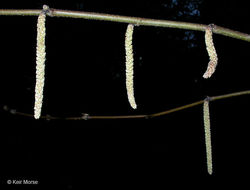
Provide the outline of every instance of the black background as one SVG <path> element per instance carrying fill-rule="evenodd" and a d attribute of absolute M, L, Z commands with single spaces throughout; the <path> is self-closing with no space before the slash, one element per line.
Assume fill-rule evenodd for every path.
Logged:
<path fill-rule="evenodd" d="M 158 180 L 152 184 L 163 183 L 166 188 L 175 178 L 180 182 L 192 176 L 192 182 L 205 179 L 209 184 L 220 181 L 224 178 L 247 177 L 249 168 L 249 138 L 248 134 L 250 101 L 248 96 L 241 96 L 210 103 L 214 167 L 214 175 L 207 175 L 202 112 L 202 105 L 153 119 L 67 121 L 63 120 L 40 120 L 11 114 L 3 110 L 4 106 L 26 113 L 33 113 L 35 77 L 36 29 L 37 17 L 0 16 L 1 28 L 0 32 L 1 46 L 0 60 L 1 68 L 0 73 L 1 88 L 0 111 L 1 182 L 3 186 L 7 179 L 33 179 L 39 181 L 39 188 L 50 184 L 61 189 L 71 189 L 78 185 L 85 186 L 90 180 L 92 184 L 113 185 L 119 181 L 118 187 L 135 182 L 140 186 Z M 92 115 L 123 115 L 148 114 L 162 111 L 203 99 L 207 96 L 219 95 L 249 89 L 249 44 L 248 42 L 214 34 L 214 41 L 219 60 L 217 70 L 210 80 L 201 78 L 206 69 L 209 59 L 206 51 L 203 32 L 175 29 L 140 26 L 135 26 L 133 38 L 135 66 L 135 97 L 139 109 L 133 110 L 128 104 L 125 86 L 125 62 L 124 39 L 127 24 L 110 22 L 67 18 L 46 17 L 46 80 L 42 115 L 47 115 L 63 117 L 80 116 L 83 112 Z M 242 0 L 236 1 L 174 0 L 146 1 L 111 1 L 80 0 L 76 1 L 36 1 L 32 4 L 19 1 L 0 4 L 0 9 L 40 9 L 44 3 L 52 8 L 95 12 L 207 24 L 211 23 L 246 33 L 250 33 L 249 22 L 250 14 L 247 2 Z"/>

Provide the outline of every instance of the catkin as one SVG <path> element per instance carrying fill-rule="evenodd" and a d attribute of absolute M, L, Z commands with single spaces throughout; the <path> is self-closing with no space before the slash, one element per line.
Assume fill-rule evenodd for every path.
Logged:
<path fill-rule="evenodd" d="M 134 73 L 133 68 L 134 61 L 133 58 L 133 51 L 132 40 L 134 25 L 130 24 L 128 24 L 125 37 L 125 41 L 126 59 L 126 85 L 128 100 L 130 104 L 133 109 L 136 109 L 137 107 L 135 100 L 134 94 L 133 73 Z"/>
<path fill-rule="evenodd" d="M 44 11 L 43 11 L 39 14 L 37 24 L 37 37 L 36 56 L 36 77 L 35 96 L 34 114 L 34 118 L 37 119 L 39 119 L 41 114 L 41 110 L 43 101 L 43 92 L 45 76 L 45 61 L 46 57 L 45 46 L 45 34 L 46 36 L 45 25 L 46 15 Z"/>
<path fill-rule="evenodd" d="M 216 51 L 214 45 L 212 36 L 213 32 L 213 29 L 211 25 L 210 25 L 206 28 L 205 33 L 205 39 L 206 47 L 210 60 L 208 64 L 207 70 L 206 71 L 203 76 L 205 78 L 210 78 L 211 76 L 215 71 L 217 65 L 218 59 Z"/>
<path fill-rule="evenodd" d="M 207 165 L 207 170 L 210 175 L 211 175 L 213 170 L 212 161 L 212 151 L 211 138 L 210 123 L 209 106 L 209 101 L 207 100 L 205 100 L 203 106 L 203 112 L 204 122 L 205 138 L 206 151 Z"/>

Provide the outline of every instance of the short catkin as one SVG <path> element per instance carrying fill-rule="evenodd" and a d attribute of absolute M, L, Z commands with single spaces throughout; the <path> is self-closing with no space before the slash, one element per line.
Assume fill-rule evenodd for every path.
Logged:
<path fill-rule="evenodd" d="M 209 105 L 209 101 L 207 98 L 205 101 L 204 99 L 203 110 L 204 123 L 205 137 L 206 152 L 207 164 L 207 170 L 210 175 L 211 175 L 213 171 L 212 158 L 212 150 L 211 137 L 210 122 Z"/>
<path fill-rule="evenodd" d="M 37 24 L 37 37 L 36 56 L 36 77 L 35 96 L 34 115 L 35 120 L 40 118 L 43 100 L 43 92 L 45 77 L 45 61 L 46 57 L 45 46 L 45 37 L 46 33 L 45 26 L 46 15 L 44 11 L 43 11 L 39 14 Z"/>
<path fill-rule="evenodd" d="M 125 42 L 126 60 L 126 85 L 128 100 L 130 104 L 133 109 L 136 109 L 137 107 L 135 100 L 134 93 L 134 84 L 133 79 L 134 75 L 133 66 L 134 62 L 133 55 L 133 50 L 132 41 L 134 26 L 133 24 L 128 24 L 125 36 Z"/>
<path fill-rule="evenodd" d="M 207 70 L 206 71 L 203 76 L 205 78 L 210 78 L 215 71 L 217 65 L 218 59 L 216 51 L 214 46 L 212 34 L 213 34 L 213 27 L 214 26 L 210 25 L 206 28 L 205 33 L 205 39 L 206 47 L 210 60 L 208 64 Z"/>

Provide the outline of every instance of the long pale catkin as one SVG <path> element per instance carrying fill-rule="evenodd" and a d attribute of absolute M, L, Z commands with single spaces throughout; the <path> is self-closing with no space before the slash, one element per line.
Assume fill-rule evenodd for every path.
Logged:
<path fill-rule="evenodd" d="M 210 122 L 209 105 L 209 100 L 205 100 L 203 106 L 203 112 L 204 122 L 205 138 L 206 152 L 207 166 L 207 170 L 210 175 L 211 175 L 213 171 L 212 158 L 212 150 L 211 137 Z"/>
<path fill-rule="evenodd" d="M 45 76 L 45 61 L 46 57 L 45 46 L 45 37 L 46 33 L 45 26 L 46 15 L 44 11 L 42 11 L 38 17 L 37 26 L 37 37 L 36 56 L 36 77 L 35 96 L 34 115 L 35 120 L 40 118 L 43 100 L 43 92 Z"/>
<path fill-rule="evenodd" d="M 218 59 L 216 51 L 214 46 L 212 34 L 213 34 L 213 29 L 211 25 L 210 25 L 206 28 L 205 33 L 205 39 L 206 47 L 210 60 L 208 64 L 207 70 L 206 71 L 203 76 L 205 78 L 210 78 L 215 71 L 217 65 Z"/>
<path fill-rule="evenodd" d="M 128 24 L 125 37 L 125 41 L 126 59 L 126 85 L 128 100 L 132 108 L 135 109 L 137 108 L 136 101 L 135 103 L 134 91 L 133 74 L 134 76 L 133 66 L 134 62 L 133 55 L 133 50 L 132 41 L 134 25 L 130 24 Z"/>

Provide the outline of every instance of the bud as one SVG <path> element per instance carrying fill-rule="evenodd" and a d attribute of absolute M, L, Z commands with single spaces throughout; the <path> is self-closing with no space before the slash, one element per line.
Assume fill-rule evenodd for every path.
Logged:
<path fill-rule="evenodd" d="M 210 123 L 209 106 L 209 101 L 207 98 L 205 101 L 204 99 L 203 110 L 204 125 L 205 135 L 205 140 L 206 150 L 207 166 L 207 167 L 208 172 L 211 176 L 213 168 L 212 165 L 212 151 L 211 138 Z"/>
<path fill-rule="evenodd" d="M 45 11 L 42 11 L 38 17 L 37 26 L 37 37 L 36 56 L 36 77 L 35 96 L 34 115 L 35 119 L 39 119 L 41 114 L 41 110 L 43 101 L 43 92 L 45 76 L 45 59 L 46 54 L 45 49 L 45 33 L 46 35 L 45 28 L 45 24 L 46 16 Z"/>
<path fill-rule="evenodd" d="M 126 86 L 128 98 L 128 100 L 130 104 L 133 109 L 136 109 L 137 107 L 135 100 L 134 94 L 133 73 L 134 73 L 133 68 L 133 62 L 134 62 L 133 58 L 133 54 L 132 37 L 133 33 L 134 25 L 130 24 L 128 24 L 126 33 L 125 37 L 125 41 L 126 59 Z"/>
<path fill-rule="evenodd" d="M 213 32 L 211 31 L 213 30 L 212 25 L 210 25 L 206 28 L 205 33 L 205 39 L 206 47 L 210 60 L 208 64 L 207 70 L 206 71 L 203 76 L 205 78 L 210 78 L 211 76 L 215 71 L 217 65 L 218 59 L 214 45 L 212 35 Z"/>

